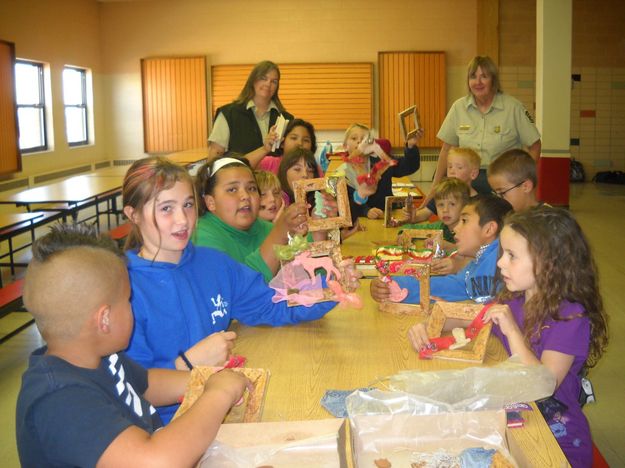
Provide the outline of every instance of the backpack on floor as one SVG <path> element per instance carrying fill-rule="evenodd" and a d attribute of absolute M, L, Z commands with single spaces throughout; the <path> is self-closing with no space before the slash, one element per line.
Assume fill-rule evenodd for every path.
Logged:
<path fill-rule="evenodd" d="M 619 171 L 600 171 L 602 172 L 597 172 L 593 178 L 593 182 L 601 183 L 616 184 L 625 184 L 625 172 Z"/>
<path fill-rule="evenodd" d="M 571 157 L 570 166 L 570 182 L 585 182 L 585 172 L 582 163 L 578 161 Z"/>

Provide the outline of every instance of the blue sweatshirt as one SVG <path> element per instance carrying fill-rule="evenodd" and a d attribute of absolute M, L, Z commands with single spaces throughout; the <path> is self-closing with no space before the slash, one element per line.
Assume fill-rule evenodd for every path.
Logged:
<path fill-rule="evenodd" d="M 232 318 L 246 325 L 269 325 L 278 326 L 319 319 L 335 306 L 334 302 L 319 303 L 307 308 L 302 306 L 288 307 L 286 302 L 273 303 L 271 299 L 275 292 L 264 281 L 262 275 L 216 250 L 188 244 L 178 264 L 163 262 L 154 262 L 139 257 L 136 251 L 127 252 L 129 273 L 132 290 L 131 303 L 135 319 L 134 329 L 127 352 L 129 356 L 147 368 L 175 368 L 174 362 L 180 352 L 186 350 L 208 335 L 228 329 Z M 157 408 L 164 423 L 168 423 L 178 406 L 172 406 Z"/>
<path fill-rule="evenodd" d="M 499 240 L 497 239 L 480 251 L 472 261 L 463 269 L 456 274 L 443 276 L 432 276 L 430 280 L 430 291 L 431 295 L 447 301 L 453 301 L 473 300 L 482 304 L 494 296 L 494 279 L 499 248 Z M 410 303 L 419 303 L 420 290 L 418 280 L 413 277 L 405 276 L 393 277 L 402 288 L 408 288 L 409 294 L 403 302 Z"/>

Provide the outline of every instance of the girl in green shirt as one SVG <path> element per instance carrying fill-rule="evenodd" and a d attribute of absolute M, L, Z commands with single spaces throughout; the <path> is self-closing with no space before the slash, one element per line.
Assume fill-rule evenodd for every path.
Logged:
<path fill-rule="evenodd" d="M 223 157 L 206 164 L 199 169 L 196 179 L 196 187 L 199 195 L 204 203 L 200 203 L 200 216 L 192 240 L 195 245 L 211 247 L 226 253 L 236 260 L 261 273 L 267 282 L 273 278 L 280 267 L 280 263 L 274 252 L 273 246 L 277 244 L 287 244 L 289 234 L 307 235 L 307 207 L 305 203 L 295 203 L 285 208 L 282 214 L 272 223 L 258 218 L 260 203 L 260 196 L 254 175 L 247 161 L 231 157 Z"/>

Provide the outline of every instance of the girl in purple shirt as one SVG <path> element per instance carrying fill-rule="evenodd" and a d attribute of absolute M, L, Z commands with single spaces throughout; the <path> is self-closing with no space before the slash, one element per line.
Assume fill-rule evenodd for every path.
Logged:
<path fill-rule="evenodd" d="M 499 305 L 492 306 L 485 316 L 485 321 L 493 320 L 493 333 L 498 335 L 509 353 L 519 355 L 525 364 L 543 364 L 551 370 L 558 381 L 554 395 L 540 404 L 540 409 L 572 467 L 590 467 L 592 463 L 592 442 L 589 426 L 579 404 L 580 384 L 580 373 L 584 367 L 593 367 L 602 355 L 608 341 L 607 324 L 598 287 L 596 266 L 587 241 L 578 224 L 569 212 L 561 209 L 543 206 L 512 214 L 507 218 L 500 237 L 502 254 L 497 264 L 505 286 L 499 296 Z"/>

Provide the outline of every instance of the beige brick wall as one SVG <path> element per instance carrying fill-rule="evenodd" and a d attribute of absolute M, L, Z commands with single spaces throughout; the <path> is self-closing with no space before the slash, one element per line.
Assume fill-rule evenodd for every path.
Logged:
<path fill-rule="evenodd" d="M 599 170 L 625 170 L 625 66 L 625 4 L 620 0 L 573 0 L 572 75 L 579 75 L 579 81 L 572 81 L 571 94 L 571 156 L 582 162 L 589 179 Z M 531 113 L 535 114 L 536 7 L 534 1 L 522 0 L 500 0 L 500 67 L 503 89 L 508 93 L 520 99 Z"/>

